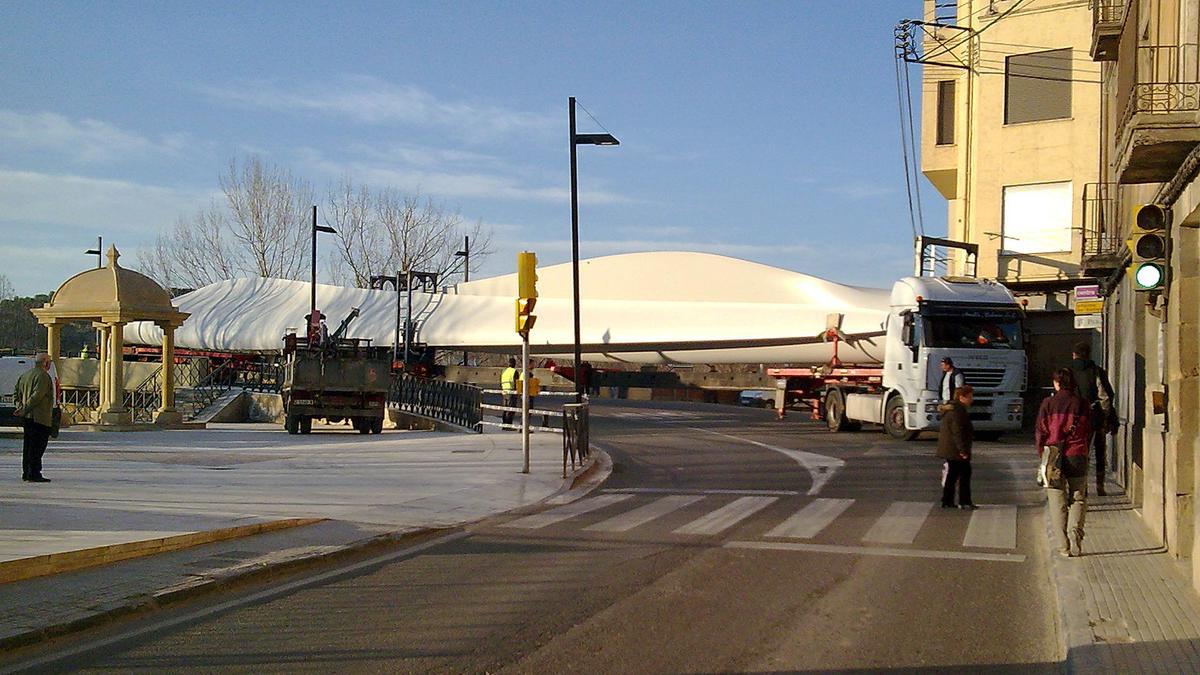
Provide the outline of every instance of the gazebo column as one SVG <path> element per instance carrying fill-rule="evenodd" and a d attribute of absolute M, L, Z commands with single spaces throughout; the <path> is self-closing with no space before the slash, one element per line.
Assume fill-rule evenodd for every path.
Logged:
<path fill-rule="evenodd" d="M 131 416 L 124 404 L 123 342 L 123 322 L 112 322 L 109 327 L 110 335 L 109 339 L 110 347 L 108 356 L 109 366 L 109 397 L 108 404 L 100 418 L 100 423 L 108 425 L 128 425 L 132 423 Z"/>
<path fill-rule="evenodd" d="M 162 345 L 161 406 L 155 418 L 155 423 L 161 425 L 174 425 L 183 423 L 182 415 L 175 410 L 174 363 L 174 326 L 167 324 L 159 324 L 163 332 Z"/>
<path fill-rule="evenodd" d="M 47 352 L 50 357 L 55 368 L 55 371 L 61 379 L 61 370 L 59 366 L 61 327 L 55 323 L 50 323 L 46 325 L 47 331 Z"/>
<path fill-rule="evenodd" d="M 110 329 L 104 324 L 97 324 L 99 333 L 98 356 L 98 377 L 97 384 L 99 392 L 99 401 L 97 411 L 97 418 L 107 407 L 111 385 L 109 379 L 108 357 L 109 349 Z"/>

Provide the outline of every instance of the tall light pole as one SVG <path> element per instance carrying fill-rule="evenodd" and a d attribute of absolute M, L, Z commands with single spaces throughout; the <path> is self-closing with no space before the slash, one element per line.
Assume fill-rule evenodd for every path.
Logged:
<path fill-rule="evenodd" d="M 464 248 L 455 253 L 455 257 L 463 257 L 464 261 L 463 268 L 464 283 L 469 282 L 469 259 L 470 253 L 469 236 L 464 236 Z M 464 350 L 462 364 L 464 367 L 468 365 L 468 352 Z"/>
<path fill-rule="evenodd" d="M 311 254 L 311 290 L 310 313 L 310 323 L 315 324 L 314 320 L 316 309 L 317 279 L 317 232 L 337 233 L 332 227 L 318 225 L 317 220 L 317 206 L 313 205 L 312 209 Z"/>
<path fill-rule="evenodd" d="M 103 256 L 102 237 L 98 236 L 97 239 L 97 244 L 95 249 L 89 249 L 85 251 L 85 255 L 95 255 L 97 258 L 97 269 L 101 268 L 103 266 L 102 261 Z"/>
<path fill-rule="evenodd" d="M 610 133 L 576 134 L 576 97 L 569 97 L 570 170 L 571 192 L 572 238 L 573 317 L 574 325 L 574 376 L 576 387 L 576 403 L 582 403 L 584 391 L 582 372 L 580 313 L 578 230 L 578 199 L 576 146 L 581 145 L 595 145 L 612 146 L 619 145 L 619 141 Z"/>

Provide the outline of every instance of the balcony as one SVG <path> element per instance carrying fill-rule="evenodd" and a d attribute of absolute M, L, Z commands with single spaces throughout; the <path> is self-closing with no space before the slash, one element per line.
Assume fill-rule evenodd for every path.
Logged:
<path fill-rule="evenodd" d="M 1126 14 L 1126 0 L 1090 0 L 1093 17 L 1093 29 L 1090 53 L 1093 61 L 1116 61 L 1118 56 L 1118 47 Z"/>
<path fill-rule="evenodd" d="M 1185 157 L 1200 141 L 1200 46 L 1193 44 L 1141 46 L 1124 50 L 1119 59 L 1117 83 L 1117 105 L 1125 104 L 1117 126 L 1116 152 L 1116 171 L 1120 184 L 1165 182 L 1174 176 Z"/>
<path fill-rule="evenodd" d="M 1084 276 L 1100 276 L 1105 275 L 1121 266 L 1125 252 L 1125 245 L 1121 235 L 1121 225 L 1118 214 L 1118 205 L 1119 183 L 1089 183 L 1084 186 L 1082 210 L 1083 215 L 1081 271 Z"/>

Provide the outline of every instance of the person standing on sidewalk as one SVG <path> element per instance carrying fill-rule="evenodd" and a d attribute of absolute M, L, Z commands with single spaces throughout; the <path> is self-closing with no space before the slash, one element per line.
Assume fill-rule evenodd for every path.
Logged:
<path fill-rule="evenodd" d="M 941 361 L 941 369 L 943 373 L 940 386 L 940 397 L 943 405 L 947 405 L 956 399 L 955 391 L 965 385 L 965 378 L 963 372 L 954 366 L 953 360 L 949 357 L 944 357 Z"/>
<path fill-rule="evenodd" d="M 508 360 L 508 367 L 503 370 L 501 376 L 502 404 L 506 407 L 516 407 L 520 405 L 517 389 L 518 370 L 516 367 L 517 360 L 511 357 Z M 502 414 L 502 423 L 508 425 L 512 425 L 515 417 L 515 412 L 510 410 L 505 410 Z"/>
<path fill-rule="evenodd" d="M 962 509 L 977 509 L 971 498 L 971 453 L 973 438 L 973 427 L 967 410 L 973 401 L 973 387 L 965 384 L 957 388 L 954 399 L 949 405 L 942 417 L 938 440 L 937 456 L 946 460 L 946 474 L 944 478 L 941 504 L 942 508 L 954 508 L 954 501 L 956 486 L 958 494 L 958 507 Z"/>
<path fill-rule="evenodd" d="M 1047 446 L 1057 446 L 1063 458 L 1063 483 L 1057 487 L 1046 486 L 1048 507 L 1053 520 L 1057 547 L 1060 554 L 1066 556 L 1081 555 L 1086 512 L 1088 444 L 1091 433 L 1091 412 L 1088 405 L 1076 392 L 1076 384 L 1071 369 L 1061 367 L 1053 376 L 1055 393 L 1042 402 L 1035 424 L 1035 440 L 1040 458 Z"/>
<path fill-rule="evenodd" d="M 1098 496 L 1105 496 L 1106 456 L 1106 437 L 1110 430 L 1109 421 L 1115 418 L 1114 391 L 1105 370 L 1090 358 L 1091 346 L 1086 342 L 1078 342 L 1073 347 L 1070 368 L 1077 384 L 1079 396 L 1090 406 L 1092 432 L 1090 441 L 1095 453 L 1095 469 L 1096 491 Z"/>
<path fill-rule="evenodd" d="M 55 397 L 55 386 L 49 374 L 52 362 L 51 357 L 45 352 L 36 355 L 34 365 L 19 377 L 14 389 L 15 415 L 23 418 L 23 465 L 22 480 L 29 482 L 51 482 L 42 473 L 42 459 L 52 432 Z"/>

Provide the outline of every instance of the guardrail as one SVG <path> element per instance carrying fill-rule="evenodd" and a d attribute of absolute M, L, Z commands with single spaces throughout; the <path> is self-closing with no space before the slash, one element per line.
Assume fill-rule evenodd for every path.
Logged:
<path fill-rule="evenodd" d="M 502 397 L 500 404 L 486 403 L 481 403 L 480 409 L 491 412 L 492 416 L 500 418 L 499 422 L 481 418 L 480 424 L 510 430 L 521 430 L 521 425 L 517 419 L 521 413 L 520 398 L 520 392 L 516 393 L 517 405 L 511 406 L 504 403 L 503 397 L 513 393 L 497 389 L 485 389 L 480 392 L 486 395 L 498 395 Z M 572 391 L 549 391 L 543 390 L 536 396 L 531 396 L 531 406 L 529 412 L 532 431 L 563 433 L 563 429 L 556 424 L 552 425 L 550 418 L 561 418 L 565 415 L 561 409 L 557 410 L 550 408 L 538 408 L 534 407 L 536 401 L 548 397 L 573 397 L 577 394 Z M 504 413 L 513 413 L 512 422 L 504 422 Z M 536 416 L 542 416 L 542 423 L 540 427 L 533 424 Z"/>
<path fill-rule="evenodd" d="M 568 460 L 572 471 L 585 465 L 590 456 L 589 433 L 589 409 L 585 398 L 585 403 L 571 403 L 563 405 L 563 479 L 568 476 Z"/>
<path fill-rule="evenodd" d="M 419 377 L 405 373 L 399 373 L 393 376 L 388 394 L 388 406 L 394 409 L 446 422 L 478 431 L 481 423 L 482 392 L 479 388 L 465 384 Z"/>

